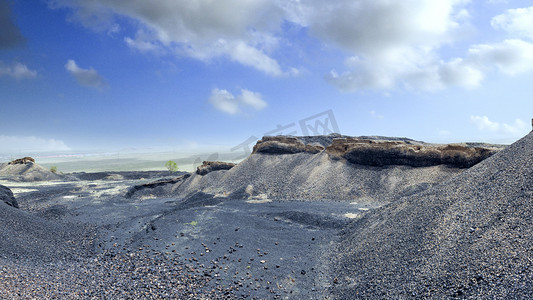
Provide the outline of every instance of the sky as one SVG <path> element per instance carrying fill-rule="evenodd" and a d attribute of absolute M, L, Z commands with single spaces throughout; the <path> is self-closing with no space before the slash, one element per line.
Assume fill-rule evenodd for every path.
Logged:
<path fill-rule="evenodd" d="M 236 149 L 250 147 L 264 135 L 291 134 L 296 135 L 338 133 L 355 136 L 368 135 L 398 136 L 439 143 L 472 141 L 510 143 L 530 132 L 533 107 L 533 9 L 532 1 L 492 0 L 337 0 L 331 1 L 309 0 L 37 0 L 0 0 L 0 152 L 42 151 L 47 152 L 126 149 L 184 149 L 192 151 L 214 147 Z"/>

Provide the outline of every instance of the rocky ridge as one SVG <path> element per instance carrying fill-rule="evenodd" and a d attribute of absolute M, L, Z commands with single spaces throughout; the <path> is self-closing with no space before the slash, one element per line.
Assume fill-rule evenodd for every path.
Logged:
<path fill-rule="evenodd" d="M 172 189 L 172 194 L 184 198 L 198 191 L 235 199 L 299 199 L 314 200 L 327 199 L 348 200 L 371 203 L 386 203 L 398 194 L 405 195 L 419 192 L 460 172 L 464 169 L 489 157 L 501 149 L 499 145 L 475 144 L 435 145 L 404 138 L 368 137 L 350 137 L 333 134 L 326 136 L 299 137 L 287 136 L 264 137 L 254 146 L 252 154 L 242 162 L 228 170 L 221 168 L 215 172 L 208 162 L 198 168 L 198 172 L 185 181 L 175 185 Z M 203 172 L 204 168 L 211 172 Z"/>
<path fill-rule="evenodd" d="M 309 137 L 297 138 L 299 137 L 275 136 L 273 137 L 265 137 L 254 146 L 253 153 L 274 154 L 284 154 L 307 153 L 314 154 L 324 151 L 333 159 L 344 159 L 354 164 L 374 166 L 405 165 L 415 167 L 423 167 L 439 165 L 445 165 L 462 168 L 469 168 L 499 151 L 501 147 L 486 145 L 473 146 L 466 144 L 433 145 L 408 139 L 399 140 L 381 139 L 366 137 L 355 137 L 333 136 L 328 144 L 316 142 Z"/>

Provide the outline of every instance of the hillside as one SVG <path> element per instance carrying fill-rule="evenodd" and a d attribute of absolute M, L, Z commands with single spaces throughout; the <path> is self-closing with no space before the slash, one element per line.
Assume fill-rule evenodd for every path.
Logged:
<path fill-rule="evenodd" d="M 391 197 L 416 193 L 452 177 L 465 169 L 497 152 L 500 148 L 487 145 L 432 145 L 407 139 L 376 137 L 350 137 L 331 135 L 315 137 L 265 137 L 257 143 L 252 154 L 246 159 L 230 169 L 207 173 L 193 174 L 190 178 L 174 185 L 172 189 L 172 194 L 179 197 L 184 197 L 198 191 L 238 199 L 263 199 L 348 200 L 379 205 L 388 202 Z M 374 160 L 363 160 L 368 163 L 362 163 L 361 158 L 367 156 Z"/>
<path fill-rule="evenodd" d="M 533 298 L 533 262 L 531 254 L 533 247 L 533 227 L 531 223 L 533 216 L 533 132 L 493 156 L 443 183 L 420 194 L 404 198 L 369 213 L 346 228 L 332 256 L 332 291 L 335 298 L 420 298 L 424 297 L 439 298 L 461 297 L 522 299 Z"/>

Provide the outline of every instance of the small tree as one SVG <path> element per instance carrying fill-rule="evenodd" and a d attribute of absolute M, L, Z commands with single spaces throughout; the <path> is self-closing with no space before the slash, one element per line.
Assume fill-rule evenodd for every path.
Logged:
<path fill-rule="evenodd" d="M 165 167 L 169 170 L 169 173 L 176 172 L 178 170 L 178 166 L 177 163 L 171 160 L 170 160 L 165 163 Z"/>
<path fill-rule="evenodd" d="M 50 171 L 53 173 L 57 173 L 57 167 L 55 166 L 51 166 Z"/>

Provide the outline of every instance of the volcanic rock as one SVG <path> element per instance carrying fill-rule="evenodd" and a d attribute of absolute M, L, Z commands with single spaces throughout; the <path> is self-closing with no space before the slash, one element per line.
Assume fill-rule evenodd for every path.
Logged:
<path fill-rule="evenodd" d="M 323 146 L 317 143 L 309 144 L 304 143 L 302 140 L 296 137 L 286 136 L 265 136 L 255 144 L 252 154 L 256 153 L 273 154 L 293 154 L 298 153 L 305 152 L 313 154 L 320 152 L 324 150 Z"/>
<path fill-rule="evenodd" d="M 378 141 L 366 139 L 354 138 L 340 138 L 333 140 L 331 145 L 327 147 L 326 151 L 333 157 L 341 157 L 355 164 L 374 166 L 401 165 L 406 165 L 414 167 L 424 167 L 438 165 L 442 164 L 460 168 L 467 168 L 474 165 L 496 153 L 499 149 L 495 148 L 479 147 L 470 147 L 466 145 L 457 144 L 441 145 L 432 145 L 414 144 L 402 141 Z"/>
<path fill-rule="evenodd" d="M 30 162 L 35 163 L 35 160 L 31 157 L 23 157 L 25 158 L 16 159 L 8 163 L 12 165 L 17 164 L 25 164 Z"/>
<path fill-rule="evenodd" d="M 202 165 L 197 167 L 196 174 L 201 175 L 203 175 L 202 176 L 214 171 L 224 170 L 228 170 L 234 167 L 237 164 L 233 163 L 216 161 L 204 161 Z"/>
<path fill-rule="evenodd" d="M 8 187 L 1 185 L 0 186 L 0 201 L 2 201 L 11 206 L 17 208 L 19 207 L 17 202 L 12 192 Z"/>
<path fill-rule="evenodd" d="M 149 183 L 134 186 L 130 187 L 125 195 L 126 198 L 131 198 L 135 195 L 137 196 L 148 193 L 152 194 L 163 195 L 169 192 L 171 185 L 180 184 L 186 179 L 192 176 L 188 173 L 174 178 L 166 179 L 162 179 Z"/>

